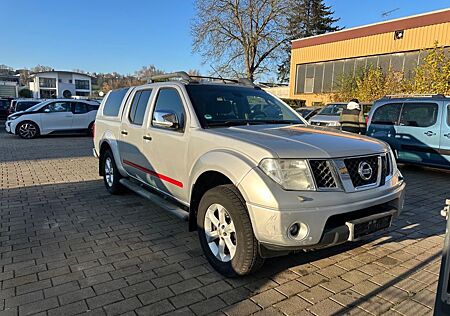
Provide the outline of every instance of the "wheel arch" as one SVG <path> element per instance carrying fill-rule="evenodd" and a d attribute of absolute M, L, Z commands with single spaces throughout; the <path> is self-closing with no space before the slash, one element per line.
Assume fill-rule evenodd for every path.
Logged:
<path fill-rule="evenodd" d="M 33 123 L 37 128 L 37 136 L 41 135 L 41 128 L 39 123 L 33 120 L 29 119 L 26 119 L 22 121 L 17 123 L 15 129 L 15 135 L 19 135 L 18 132 L 19 127 L 23 124 L 26 123 Z"/>
<path fill-rule="evenodd" d="M 234 185 L 243 198 L 245 196 L 239 191 L 238 185 L 248 172 L 254 167 L 255 163 L 247 157 L 235 152 L 227 150 L 209 152 L 200 157 L 194 165 L 190 173 L 190 179 L 189 206 L 189 229 L 192 231 L 196 229 L 196 216 L 200 200 L 204 193 L 214 187 L 225 184 L 230 184 Z"/>

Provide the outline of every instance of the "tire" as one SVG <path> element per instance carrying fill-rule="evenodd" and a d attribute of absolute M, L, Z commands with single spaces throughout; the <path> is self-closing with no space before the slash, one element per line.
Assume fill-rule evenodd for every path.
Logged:
<path fill-rule="evenodd" d="M 112 152 L 108 148 L 105 152 L 102 157 L 101 166 L 103 169 L 103 175 L 104 183 L 106 188 L 110 193 L 114 195 L 122 193 L 124 191 L 124 187 L 120 184 L 120 180 L 122 177 L 119 172 L 116 165 Z"/>
<path fill-rule="evenodd" d="M 40 131 L 38 126 L 36 123 L 29 121 L 25 121 L 20 123 L 19 124 L 16 128 L 16 134 L 20 136 L 21 138 L 26 139 L 32 139 L 37 137 L 40 135 Z"/>
<path fill-rule="evenodd" d="M 89 125 L 87 133 L 89 137 L 90 136 L 93 137 L 94 135 L 94 129 L 93 131 L 94 122 L 91 122 Z"/>
<path fill-rule="evenodd" d="M 260 268 L 264 262 L 258 252 L 258 243 L 253 232 L 252 226 L 244 200 L 237 189 L 232 185 L 222 185 L 211 189 L 204 194 L 199 204 L 197 219 L 198 234 L 201 246 L 209 263 L 220 273 L 227 277 L 234 277 L 246 275 L 254 272 Z M 214 236 L 208 242 L 207 236 Z M 224 214 L 221 221 L 219 214 Z M 223 251 L 219 251 L 222 247 Z"/>

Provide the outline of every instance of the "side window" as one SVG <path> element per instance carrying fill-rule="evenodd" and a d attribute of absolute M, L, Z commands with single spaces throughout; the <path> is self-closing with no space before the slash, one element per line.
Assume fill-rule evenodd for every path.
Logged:
<path fill-rule="evenodd" d="M 50 113 L 59 112 L 67 112 L 71 111 L 71 104 L 68 102 L 53 102 L 44 107 L 43 111 L 48 112 L 52 112 Z M 45 111 L 45 110 L 49 110 L 47 111 Z"/>
<path fill-rule="evenodd" d="M 400 121 L 400 125 L 406 126 L 417 127 L 429 127 L 435 124 L 437 120 L 439 105 L 435 103 L 404 103 L 401 115 Z"/>
<path fill-rule="evenodd" d="M 83 114 L 87 112 L 87 105 L 84 103 L 78 102 L 74 102 L 73 107 L 73 113 L 76 114 Z"/>
<path fill-rule="evenodd" d="M 130 109 L 129 118 L 130 122 L 137 125 L 142 125 L 144 120 L 145 113 L 147 108 L 148 102 L 151 94 L 151 90 L 144 90 L 136 93 L 133 99 L 132 104 Z"/>
<path fill-rule="evenodd" d="M 400 103 L 389 103 L 391 104 L 386 104 L 381 106 L 377 109 L 375 111 L 372 118 L 371 124 L 390 125 L 396 125 L 398 122 L 402 104 Z"/>
<path fill-rule="evenodd" d="M 449 127 L 450 125 L 450 103 L 447 107 L 447 123 Z"/>
<path fill-rule="evenodd" d="M 154 112 L 170 112 L 176 114 L 177 118 L 178 118 L 179 122 L 180 129 L 183 129 L 184 125 L 185 117 L 184 110 L 184 106 L 180 96 L 177 90 L 173 88 L 163 88 L 159 90 L 155 106 Z M 152 120 L 152 122 L 154 118 L 154 114 Z"/>
<path fill-rule="evenodd" d="M 99 105 L 97 104 L 87 104 L 86 107 L 87 105 L 87 110 L 88 112 L 93 111 L 97 111 L 99 107 Z"/>
<path fill-rule="evenodd" d="M 103 115 L 108 116 L 118 116 L 121 104 L 129 88 L 123 88 L 121 89 L 115 90 L 110 92 L 106 101 L 105 102 L 103 109 Z"/>

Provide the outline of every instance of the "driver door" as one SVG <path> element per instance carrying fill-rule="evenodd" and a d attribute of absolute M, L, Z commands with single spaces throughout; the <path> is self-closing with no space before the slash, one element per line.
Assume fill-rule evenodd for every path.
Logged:
<path fill-rule="evenodd" d="M 188 126 L 187 114 L 182 92 L 174 87 L 162 87 L 157 92 L 151 115 L 147 121 L 148 126 L 144 135 L 141 141 L 141 151 L 146 157 L 145 171 L 147 169 L 145 181 L 150 185 L 181 200 L 186 200 L 188 195 L 186 186 L 187 182 L 187 167 L 188 132 L 185 127 Z M 176 119 L 178 122 L 175 126 L 171 126 L 167 121 L 163 123 L 164 119 L 170 118 L 172 120 Z"/>
<path fill-rule="evenodd" d="M 49 133 L 55 131 L 60 131 L 69 130 L 72 128 L 73 116 L 71 105 L 71 102 L 63 101 L 56 101 L 46 105 L 41 111 L 42 111 L 40 115 L 41 121 L 41 131 L 44 133 Z"/>

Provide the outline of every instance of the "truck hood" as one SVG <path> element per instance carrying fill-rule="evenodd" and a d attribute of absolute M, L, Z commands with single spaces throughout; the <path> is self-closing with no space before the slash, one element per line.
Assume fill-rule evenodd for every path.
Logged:
<path fill-rule="evenodd" d="M 319 159 L 378 154 L 388 151 L 387 145 L 380 141 L 364 136 L 332 130 L 324 128 L 300 125 L 252 125 L 250 126 L 242 126 L 210 129 L 210 133 L 215 133 L 228 138 L 237 139 L 243 142 L 247 142 L 264 148 L 280 158 L 314 158 Z"/>

